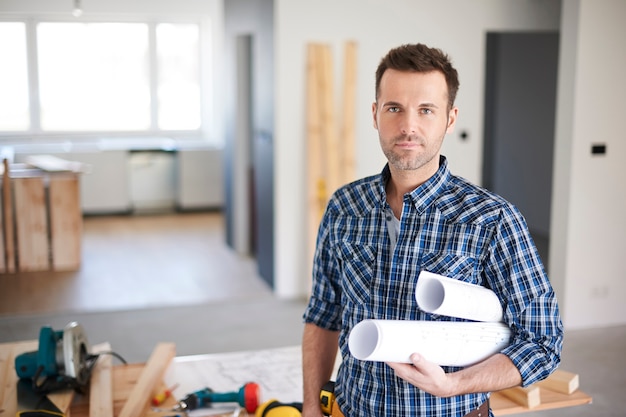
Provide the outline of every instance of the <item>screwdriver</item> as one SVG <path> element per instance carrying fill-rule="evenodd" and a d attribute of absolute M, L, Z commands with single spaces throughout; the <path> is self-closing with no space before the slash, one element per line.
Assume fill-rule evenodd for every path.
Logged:
<path fill-rule="evenodd" d="M 162 404 L 165 400 L 171 396 L 173 392 L 179 385 L 180 384 L 174 384 L 172 387 L 168 388 L 154 396 L 152 399 L 152 405 L 157 406 Z"/>

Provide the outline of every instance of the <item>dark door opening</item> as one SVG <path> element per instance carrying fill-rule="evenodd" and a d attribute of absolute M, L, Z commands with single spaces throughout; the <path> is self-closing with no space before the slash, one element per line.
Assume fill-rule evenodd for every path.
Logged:
<path fill-rule="evenodd" d="M 559 34 L 555 32 L 525 33 L 487 33 L 487 46 L 486 80 L 483 163 L 483 185 L 516 205 L 525 217 L 546 269 L 549 260 L 550 214 L 552 191 L 552 181 L 559 41 Z"/>

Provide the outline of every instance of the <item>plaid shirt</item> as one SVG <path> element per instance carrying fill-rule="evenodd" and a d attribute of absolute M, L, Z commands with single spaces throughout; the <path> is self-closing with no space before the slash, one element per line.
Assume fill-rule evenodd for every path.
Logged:
<path fill-rule="evenodd" d="M 497 294 L 503 307 L 504 320 L 512 330 L 511 344 L 500 352 L 511 359 L 520 372 L 524 387 L 545 378 L 559 365 L 563 336 L 563 329 L 555 296 L 522 216 L 515 207 L 500 197 L 451 174 L 446 159 L 442 155 L 437 173 L 414 191 L 405 195 L 397 243 L 393 251 L 386 223 L 391 212 L 386 200 L 385 185 L 391 174 L 387 165 L 381 173 L 344 186 L 333 195 L 320 224 L 313 270 L 313 290 L 303 321 L 331 330 L 340 330 L 339 344 L 343 360 L 336 380 L 335 391 L 338 404 L 346 416 L 463 416 L 477 407 L 488 398 L 488 392 L 441 399 L 424 392 L 396 377 L 392 369 L 380 362 L 360 361 L 351 356 L 348 347 L 349 331 L 363 319 L 441 320 L 461 320 L 427 313 L 419 309 L 413 295 L 419 271 L 425 270 L 490 288 Z M 445 367 L 448 373 L 460 368 Z"/>

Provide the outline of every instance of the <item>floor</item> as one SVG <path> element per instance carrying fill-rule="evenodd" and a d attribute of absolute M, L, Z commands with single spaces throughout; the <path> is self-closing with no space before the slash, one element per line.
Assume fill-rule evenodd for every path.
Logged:
<path fill-rule="evenodd" d="M 79 271 L 47 273 L 36 272 L 11 275 L 0 275 L 0 315 L 80 311 L 98 311 L 155 307 L 207 302 L 272 294 L 269 286 L 258 277 L 254 258 L 237 255 L 224 244 L 223 218 L 219 212 L 165 215 L 117 216 L 98 216 L 86 217 L 83 226 L 82 264 Z"/>
<path fill-rule="evenodd" d="M 300 343 L 302 328 L 301 317 L 306 300 L 283 300 L 275 298 L 270 288 L 257 274 L 254 260 L 236 254 L 223 244 L 223 218 L 219 212 L 158 215 L 86 217 L 84 223 L 83 262 L 80 271 L 69 273 L 37 273 L 0 275 L 0 343 L 37 338 L 40 326 L 49 325 L 59 330 L 71 321 L 78 321 L 84 328 L 90 343 L 109 342 L 114 350 L 130 362 L 146 362 L 156 342 L 175 341 L 178 355 L 239 351 L 296 345 Z M 533 417 L 585 416 L 621 417 L 626 415 L 621 405 L 626 379 L 626 326 L 611 328 L 567 331 L 561 369 L 580 374 L 581 389 L 594 397 L 591 405 L 531 413 Z"/>

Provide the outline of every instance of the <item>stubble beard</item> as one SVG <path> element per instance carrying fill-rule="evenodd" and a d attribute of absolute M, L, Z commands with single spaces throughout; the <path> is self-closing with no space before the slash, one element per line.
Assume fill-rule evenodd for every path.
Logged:
<path fill-rule="evenodd" d="M 401 142 L 414 142 L 421 146 L 425 146 L 426 140 L 415 136 L 407 135 L 399 135 L 393 139 L 392 144 L 388 147 L 383 147 L 383 152 L 387 159 L 389 164 L 394 168 L 401 171 L 410 171 L 419 169 L 431 161 L 435 156 L 435 152 L 430 152 L 428 148 L 423 148 L 421 152 L 415 154 L 415 152 L 405 152 L 395 150 L 395 144 Z"/>

